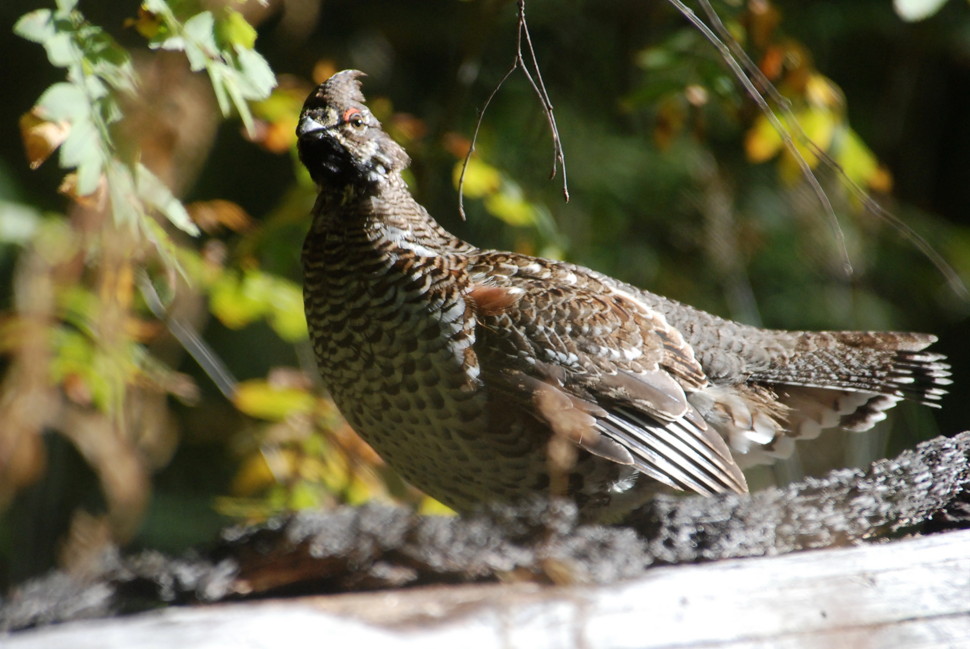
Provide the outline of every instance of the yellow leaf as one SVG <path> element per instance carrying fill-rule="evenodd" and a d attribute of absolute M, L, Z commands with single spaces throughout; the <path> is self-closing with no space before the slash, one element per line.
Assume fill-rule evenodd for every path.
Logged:
<path fill-rule="evenodd" d="M 418 510 L 421 515 L 453 516 L 455 515 L 455 511 L 431 497 L 426 496 L 426 497 L 422 499 Z"/>
<path fill-rule="evenodd" d="M 749 129 L 745 137 L 744 147 L 749 161 L 756 163 L 766 162 L 777 155 L 782 147 L 782 139 L 780 135 L 767 117 L 760 115 L 755 121 L 754 125 Z"/>
<path fill-rule="evenodd" d="M 821 108 L 826 108 L 841 111 L 845 102 L 841 89 L 836 84 L 826 77 L 818 73 L 814 73 L 809 77 L 805 87 L 805 96 L 809 104 Z"/>
<path fill-rule="evenodd" d="M 497 192 L 502 181 L 500 172 L 494 167 L 476 157 L 472 157 L 468 161 L 467 169 L 465 171 L 463 190 L 466 197 L 473 198 L 480 198 Z M 462 171 L 463 162 L 458 162 L 454 168 L 453 177 L 454 183 L 457 188 Z"/>
<path fill-rule="evenodd" d="M 163 19 L 159 15 L 148 10 L 143 6 L 139 7 L 137 18 L 133 19 L 129 18 L 124 21 L 125 28 L 133 27 L 140 35 L 149 40 L 156 38 L 163 27 Z"/>
<path fill-rule="evenodd" d="M 219 21 L 217 29 L 222 40 L 226 43 L 247 49 L 253 49 L 257 36 L 255 28 L 247 22 L 244 16 L 240 12 L 230 8 L 226 8 L 224 17 Z"/>
<path fill-rule="evenodd" d="M 877 191 L 890 191 L 892 184 L 891 174 L 885 168 L 881 166 L 873 153 L 857 134 L 852 129 L 847 129 L 841 141 L 835 159 L 842 168 L 848 179 L 857 184 L 865 186 Z"/>
<path fill-rule="evenodd" d="M 266 312 L 266 304 L 262 298 L 245 289 L 246 282 L 235 274 L 227 272 L 223 274 L 214 282 L 210 292 L 210 308 L 213 314 L 226 326 L 232 329 L 242 328 L 260 317 Z"/>
<path fill-rule="evenodd" d="M 233 478 L 230 490 L 234 494 L 240 496 L 252 496 L 267 488 L 275 483 L 275 477 L 262 453 L 253 453 L 244 460 Z"/>
<path fill-rule="evenodd" d="M 310 412 L 313 408 L 316 400 L 314 396 L 305 389 L 286 386 L 276 386 L 263 379 L 254 379 L 241 382 L 233 396 L 233 402 L 240 411 L 252 417 L 273 421 L 277 421 L 296 414 Z"/>
<path fill-rule="evenodd" d="M 281 280 L 276 284 L 269 319 L 269 324 L 282 339 L 288 342 L 298 342 L 308 338 L 308 333 L 304 308 L 302 289 L 296 284 Z"/>
<path fill-rule="evenodd" d="M 796 113 L 796 119 L 809 143 L 796 136 L 795 141 L 796 149 L 805 159 L 813 169 L 819 162 L 814 150 L 828 151 L 832 143 L 833 137 L 840 119 L 829 109 L 812 107 Z"/>
<path fill-rule="evenodd" d="M 526 226 L 535 224 L 535 210 L 526 200 L 512 193 L 502 192 L 486 198 L 484 203 L 487 210 L 507 223 L 514 226 Z"/>

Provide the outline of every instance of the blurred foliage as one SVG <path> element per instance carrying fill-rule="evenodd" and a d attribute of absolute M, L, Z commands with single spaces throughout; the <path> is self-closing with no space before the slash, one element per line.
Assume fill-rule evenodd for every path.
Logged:
<path fill-rule="evenodd" d="M 415 160 L 407 178 L 418 197 L 447 228 L 480 245 L 567 258 L 728 317 L 779 328 L 914 328 L 943 334 L 942 349 L 955 358 L 958 387 L 968 365 L 966 306 L 929 260 L 896 227 L 870 212 L 846 179 L 877 198 L 930 243 L 966 281 L 970 274 L 970 234 L 964 211 L 970 200 L 970 37 L 970 17 L 963 2 L 895 2 L 864 0 L 845 13 L 838 4 L 730 0 L 713 4 L 729 31 L 791 110 L 774 112 L 793 137 L 790 148 L 708 42 L 665 2 L 580 0 L 528 4 L 532 37 L 564 142 L 572 200 L 564 205 L 559 184 L 547 180 L 553 153 L 545 118 L 526 81 L 513 74 L 485 113 L 464 182 L 465 223 L 458 218 L 457 182 L 482 103 L 508 68 L 515 46 L 515 4 L 506 0 L 337 1 L 305 0 L 145 0 L 141 3 L 57 1 L 51 9 L 5 1 L 0 14 L 20 38 L 0 40 L 7 69 L 0 142 L 0 301 L 0 583 L 19 580 L 55 564 L 79 568 L 110 542 L 176 548 L 207 540 L 228 517 L 260 518 L 278 511 L 394 497 L 437 512 L 441 508 L 404 485 L 346 425 L 319 386 L 302 312 L 299 253 L 315 191 L 296 159 L 293 133 L 300 106 L 313 85 L 345 66 L 363 69 L 372 110 Z M 901 406 L 881 432 L 804 446 L 800 459 L 752 479 L 757 484 L 871 459 L 959 425 L 959 414 Z M 801 173 L 796 151 L 816 173 L 838 221 L 839 233 Z"/>

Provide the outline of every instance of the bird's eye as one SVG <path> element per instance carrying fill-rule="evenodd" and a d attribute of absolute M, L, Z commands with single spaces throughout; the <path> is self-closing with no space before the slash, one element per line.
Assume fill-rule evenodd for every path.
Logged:
<path fill-rule="evenodd" d="M 356 128 L 361 128 L 366 124 L 364 116 L 360 110 L 356 108 L 349 108 L 344 113 L 342 117 L 342 121 L 351 125 Z"/>

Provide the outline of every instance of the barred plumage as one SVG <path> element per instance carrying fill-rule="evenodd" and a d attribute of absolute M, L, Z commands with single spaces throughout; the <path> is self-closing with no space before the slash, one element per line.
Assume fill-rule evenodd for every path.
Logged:
<path fill-rule="evenodd" d="M 444 231 L 411 196 L 400 174 L 410 161 L 364 105 L 356 71 L 343 71 L 320 86 L 306 101 L 297 131 L 301 159 L 321 189 L 303 254 L 307 322 L 323 380 L 347 420 L 405 478 L 450 506 L 465 510 L 483 502 L 515 499 L 560 483 L 589 519 L 613 518 L 639 503 L 659 484 L 706 494 L 748 490 L 740 466 L 789 452 L 792 439 L 834 426 L 863 431 L 885 416 L 885 411 L 904 397 L 935 406 L 950 379 L 942 355 L 922 351 L 936 339 L 923 333 L 797 332 L 764 330 L 728 321 L 572 264 L 476 248 Z M 578 450 L 572 464 L 550 462 L 549 445 L 558 440 Z"/>

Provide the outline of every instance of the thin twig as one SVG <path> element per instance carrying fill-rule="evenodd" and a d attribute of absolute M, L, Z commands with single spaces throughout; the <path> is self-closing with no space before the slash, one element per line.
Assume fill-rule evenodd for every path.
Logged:
<path fill-rule="evenodd" d="M 723 40 L 719 43 L 714 41 L 704 27 L 685 13 L 681 0 L 670 0 L 715 46 L 783 139 L 789 151 L 794 154 L 803 172 L 825 208 L 837 234 L 845 261 L 849 262 L 842 231 L 827 199 L 823 200 L 819 193 L 824 193 L 816 177 L 794 145 L 791 132 L 826 166 L 835 171 L 849 190 L 862 204 L 867 212 L 885 220 L 922 253 L 941 274 L 954 294 L 965 300 L 970 300 L 970 292 L 955 270 L 929 242 L 901 219 L 886 209 L 865 190 L 848 177 L 841 165 L 819 146 L 807 135 L 791 109 L 791 102 L 782 95 L 732 36 L 708 0 L 698 0 L 710 22 Z M 785 117 L 784 126 L 777 120 L 764 98 L 766 94 Z M 752 78 L 761 88 L 760 92 L 751 82 Z M 744 73 L 737 66 L 739 61 L 743 67 Z"/>
<path fill-rule="evenodd" d="M 484 115 L 491 102 L 505 82 L 518 67 L 518 59 L 517 59 L 505 74 L 490 94 L 480 112 L 473 135 L 472 140 L 464 159 L 458 185 L 459 213 L 462 220 L 466 220 L 463 204 L 463 189 L 465 174 L 471 157 L 474 153 L 479 132 L 483 122 Z"/>
<path fill-rule="evenodd" d="M 139 273 L 137 284 L 148 308 L 157 319 L 163 322 L 174 336 L 226 398 L 231 400 L 236 393 L 237 381 L 221 359 L 199 335 L 194 328 L 181 320 L 169 315 L 157 291 L 146 273 Z"/>
<path fill-rule="evenodd" d="M 529 73 L 527 67 L 523 63 L 523 71 L 543 105 L 552 136 L 554 148 L 554 156 L 550 175 L 550 179 L 554 179 L 557 171 L 557 165 L 562 167 L 563 181 L 563 193 L 565 201 L 569 202 L 569 194 L 566 175 L 565 159 L 557 124 L 555 120 L 553 106 L 545 86 L 526 22 L 524 0 L 520 0 L 519 4 L 520 10 L 520 22 L 518 52 L 521 60 L 521 35 L 525 37 L 529 58 L 535 73 L 535 81 Z"/>
<path fill-rule="evenodd" d="M 713 30 L 680 0 L 667 0 L 676 8 L 715 46 L 722 58 L 751 97 L 781 137 L 786 147 L 792 154 L 804 176 L 814 192 L 830 222 L 839 245 L 843 261 L 843 271 L 848 278 L 853 272 L 846 245 L 845 238 L 832 205 L 828 197 L 807 161 L 798 150 L 795 142 L 790 133 L 775 114 L 770 105 L 745 72 L 741 65 L 733 55 L 730 47 L 715 34 Z M 781 111 L 787 115 L 791 113 L 790 108 L 782 106 Z M 700 0 L 702 4 L 706 1 Z"/>
<path fill-rule="evenodd" d="M 490 94 L 480 112 L 469 148 L 464 159 L 458 184 L 459 206 L 459 214 L 462 220 L 466 219 L 463 203 L 463 190 L 465 175 L 470 159 L 475 151 L 477 140 L 486 110 L 504 83 L 517 69 L 521 70 L 541 103 L 552 135 L 554 154 L 550 179 L 555 178 L 558 168 L 562 166 L 563 194 L 566 203 L 570 198 L 568 189 L 565 158 L 551 100 L 545 87 L 525 17 L 525 0 L 517 0 L 518 12 L 516 52 L 512 65 Z M 528 53 L 528 61 L 523 54 L 523 37 Z"/>

